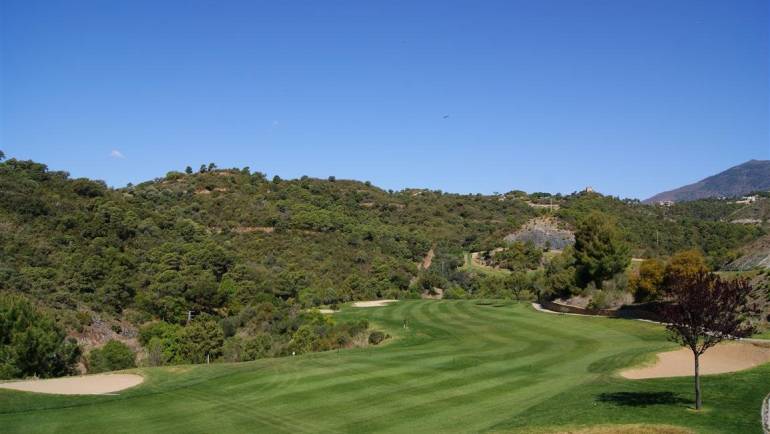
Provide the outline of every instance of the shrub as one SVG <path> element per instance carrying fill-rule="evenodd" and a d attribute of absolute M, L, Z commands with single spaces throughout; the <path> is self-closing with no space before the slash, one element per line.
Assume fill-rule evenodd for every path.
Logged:
<path fill-rule="evenodd" d="M 468 294 L 463 288 L 459 287 L 452 287 L 447 289 L 444 293 L 444 299 L 463 299 L 468 298 Z"/>
<path fill-rule="evenodd" d="M 238 327 L 241 325 L 241 321 L 240 317 L 235 316 L 231 317 L 223 318 L 220 323 L 223 331 L 224 337 L 227 338 L 234 336 L 237 331 Z"/>
<path fill-rule="evenodd" d="M 135 355 L 129 347 L 120 341 L 114 340 L 110 340 L 101 348 L 92 350 L 89 356 L 88 363 L 88 369 L 89 373 L 95 373 L 126 369 L 135 367 Z"/>
<path fill-rule="evenodd" d="M 215 359 L 221 355 L 224 336 L 222 329 L 216 321 L 212 319 L 203 319 L 194 321 L 189 325 L 181 329 L 180 334 L 180 355 L 181 359 L 189 363 L 203 363 Z"/>
<path fill-rule="evenodd" d="M 243 355 L 243 360 L 246 361 L 255 360 L 259 358 L 268 357 L 271 353 L 273 345 L 272 337 L 267 334 L 261 334 L 249 339 L 244 342 Z"/>
<path fill-rule="evenodd" d="M 368 342 L 373 345 L 377 345 L 383 341 L 384 339 L 385 341 L 386 336 L 383 332 L 379 331 L 374 331 L 369 334 Z"/>
<path fill-rule="evenodd" d="M 222 348 L 222 353 L 224 361 L 229 362 L 239 362 L 243 360 L 244 352 L 243 345 L 243 341 L 239 336 L 234 336 L 225 340 L 224 344 Z"/>

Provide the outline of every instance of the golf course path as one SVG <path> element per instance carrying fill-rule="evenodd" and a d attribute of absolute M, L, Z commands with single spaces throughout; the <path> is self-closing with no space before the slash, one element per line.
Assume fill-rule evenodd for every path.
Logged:
<path fill-rule="evenodd" d="M 770 434 L 770 394 L 768 394 L 763 403 L 762 412 L 761 414 L 762 416 L 763 427 L 765 434 Z"/>

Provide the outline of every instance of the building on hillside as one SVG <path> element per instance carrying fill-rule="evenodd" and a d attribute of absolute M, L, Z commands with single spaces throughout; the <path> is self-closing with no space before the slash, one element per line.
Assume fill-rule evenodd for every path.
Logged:
<path fill-rule="evenodd" d="M 744 196 L 741 200 L 734 202 L 737 204 L 751 204 L 757 201 L 757 197 L 756 195 L 752 195 L 750 196 Z"/>
<path fill-rule="evenodd" d="M 587 186 L 586 188 L 585 186 L 584 192 L 589 193 L 593 193 L 594 191 L 593 187 L 591 186 Z"/>
<path fill-rule="evenodd" d="M 669 207 L 674 205 L 674 201 L 670 200 L 664 200 L 658 202 L 658 205 L 662 206 Z"/>

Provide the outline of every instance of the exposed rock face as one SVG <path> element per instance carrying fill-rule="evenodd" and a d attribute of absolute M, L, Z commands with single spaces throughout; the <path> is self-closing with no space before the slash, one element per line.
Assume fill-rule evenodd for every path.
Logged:
<path fill-rule="evenodd" d="M 742 249 L 742 256 L 728 264 L 725 268 L 728 270 L 734 270 L 738 271 L 749 270 L 755 268 L 770 268 L 770 235 L 758 239 L 743 248 Z"/>
<path fill-rule="evenodd" d="M 551 249 L 560 250 L 570 245 L 574 244 L 575 239 L 572 231 L 568 229 L 555 218 L 545 217 L 541 217 L 530 220 L 522 228 L 504 238 L 506 242 L 512 243 L 517 241 L 522 242 L 526 242 L 531 241 L 537 246 L 544 249 L 547 247 Z"/>

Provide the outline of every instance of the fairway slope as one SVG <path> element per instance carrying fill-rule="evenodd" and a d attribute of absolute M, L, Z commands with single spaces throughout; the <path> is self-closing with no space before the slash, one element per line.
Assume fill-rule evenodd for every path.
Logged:
<path fill-rule="evenodd" d="M 239 363 L 141 369 L 145 382 L 116 396 L 55 396 L 0 390 L 0 424 L 4 433 L 223 433 L 408 433 L 527 432 L 559 432 L 559 426 L 580 428 L 611 425 L 680 426 L 697 432 L 716 433 L 756 432 L 760 429 L 758 411 L 766 392 L 762 379 L 770 375 L 767 365 L 736 374 L 704 378 L 704 398 L 709 410 L 697 415 L 690 411 L 691 379 L 623 380 L 615 372 L 645 360 L 651 354 L 671 348 L 661 326 L 638 321 L 558 315 L 542 315 L 524 304 L 501 300 L 404 300 L 377 308 L 361 309 L 346 306 L 334 315 L 340 321 L 365 319 L 396 338 L 387 345 Z"/>

